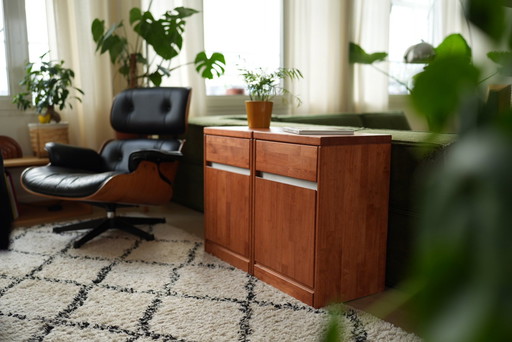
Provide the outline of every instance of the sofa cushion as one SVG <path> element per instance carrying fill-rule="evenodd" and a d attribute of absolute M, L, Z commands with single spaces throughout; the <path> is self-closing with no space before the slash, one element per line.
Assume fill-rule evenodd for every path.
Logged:
<path fill-rule="evenodd" d="M 364 113 L 360 114 L 363 123 L 363 127 L 379 129 L 409 130 L 412 130 L 403 112 L 389 112 L 384 114 L 382 113 Z"/>

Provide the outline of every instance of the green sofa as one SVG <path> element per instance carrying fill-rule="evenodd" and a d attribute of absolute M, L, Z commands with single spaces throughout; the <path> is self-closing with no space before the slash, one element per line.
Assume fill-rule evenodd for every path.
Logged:
<path fill-rule="evenodd" d="M 456 134 L 442 134 L 434 136 L 427 132 L 412 131 L 408 122 L 403 112 L 386 112 L 382 113 L 344 113 L 336 114 L 291 116 L 287 115 L 273 116 L 271 127 L 324 125 L 355 128 L 360 132 L 391 134 L 392 138 L 391 167 L 389 209 L 386 284 L 390 286 L 396 286 L 404 279 L 414 240 L 414 221 L 417 216 L 417 211 L 414 207 L 415 185 L 415 179 L 424 165 L 434 163 L 441 159 L 438 155 L 443 153 L 446 148 L 455 141 Z M 178 172 L 175 187 L 174 201 L 199 211 L 203 211 L 203 128 L 211 126 L 247 126 L 245 115 L 226 115 L 191 118 L 185 138 L 184 156 Z"/>

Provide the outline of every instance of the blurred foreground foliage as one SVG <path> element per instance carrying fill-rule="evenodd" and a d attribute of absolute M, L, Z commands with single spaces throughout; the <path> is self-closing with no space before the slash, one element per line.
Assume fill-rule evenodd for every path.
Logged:
<path fill-rule="evenodd" d="M 501 112 L 486 104 L 486 88 L 479 83 L 482 68 L 471 61 L 471 53 L 461 44 L 460 48 L 439 53 L 436 49 L 436 58 L 416 77 L 411 99 L 418 111 L 425 116 L 432 130 L 441 131 L 454 114 L 458 122 L 458 138 L 440 161 L 422 180 L 423 187 L 417 198 L 421 209 L 416 254 L 408 287 L 413 295 L 412 305 L 420 334 L 426 341 L 449 342 L 512 341 L 512 113 L 509 107 Z M 468 0 L 465 4 L 467 19 L 487 35 L 497 48 L 512 47 L 512 33 L 505 23 L 510 22 L 512 15 L 503 0 Z M 500 69 L 506 74 L 512 66 L 512 59 L 509 51 L 494 53 Z M 449 39 L 461 39 L 455 35 Z"/>
<path fill-rule="evenodd" d="M 435 165 L 421 174 L 421 190 L 417 195 L 420 216 L 418 222 L 418 234 L 410 278 L 403 284 L 409 295 L 409 302 L 417 332 L 426 342 L 489 342 L 512 341 L 512 112 L 509 108 L 498 110 L 487 102 L 487 87 L 481 83 L 482 67 L 473 63 L 471 49 L 460 34 L 452 34 L 436 48 L 436 57 L 415 77 L 410 99 L 417 112 L 424 116 L 433 132 L 440 132 L 451 122 L 458 121 L 458 141 L 448 148 Z M 510 0 L 464 0 L 465 15 L 473 30 L 482 30 L 498 50 L 489 52 L 488 57 L 497 64 L 499 72 L 504 76 L 512 76 L 512 9 Z M 322 341 L 343 341 L 343 334 L 336 333 L 336 325 L 332 319 L 328 332 Z"/>

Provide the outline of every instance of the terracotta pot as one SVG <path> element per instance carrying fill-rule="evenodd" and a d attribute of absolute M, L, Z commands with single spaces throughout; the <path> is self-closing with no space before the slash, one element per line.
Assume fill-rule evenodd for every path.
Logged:
<path fill-rule="evenodd" d="M 271 119 L 272 112 L 273 102 L 265 101 L 245 101 L 246 108 L 247 118 L 249 128 L 269 128 Z"/>

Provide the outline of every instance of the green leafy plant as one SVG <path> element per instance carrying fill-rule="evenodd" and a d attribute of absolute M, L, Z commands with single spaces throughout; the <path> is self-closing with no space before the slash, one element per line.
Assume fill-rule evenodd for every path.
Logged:
<path fill-rule="evenodd" d="M 40 119 L 41 122 L 60 121 L 60 115 L 55 111 L 55 107 L 61 110 L 67 106 L 73 108 L 68 99 L 74 99 L 81 102 L 81 97 L 71 94 L 71 91 L 75 91 L 83 95 L 84 94 L 82 90 L 72 85 L 72 82 L 75 75 L 72 69 L 64 67 L 64 60 L 57 61 L 45 60 L 47 53 L 40 57 L 41 61 L 41 65 L 37 68 L 34 63 L 28 62 L 25 67 L 25 75 L 19 84 L 26 90 L 17 94 L 13 97 L 13 101 L 19 109 L 25 110 L 34 107 L 37 113 L 41 114 Z"/>
<path fill-rule="evenodd" d="M 377 67 L 374 63 L 385 61 L 389 53 L 383 52 L 367 53 L 362 47 L 355 43 L 351 42 L 349 44 L 349 63 L 354 64 L 364 64 L 369 65 L 379 72 L 394 80 L 398 83 L 406 88 L 410 93 L 411 89 L 407 84 L 401 80 L 393 76 L 387 72 Z"/>
<path fill-rule="evenodd" d="M 253 101 L 271 101 L 274 97 L 283 95 L 285 100 L 287 96 L 291 96 L 297 100 L 300 106 L 301 101 L 299 97 L 295 96 L 285 88 L 282 85 L 282 81 L 287 79 L 292 80 L 303 78 L 303 76 L 299 69 L 291 68 L 280 68 L 273 72 L 269 73 L 260 68 L 255 70 L 240 69 L 243 78 L 247 86 L 250 98 Z"/>
<path fill-rule="evenodd" d="M 486 105 L 485 92 L 479 80 L 482 68 L 468 60 L 468 52 L 461 49 L 437 57 L 417 78 L 411 97 L 418 111 L 428 116 L 434 127 L 442 127 L 447 117 L 455 115 L 460 119 L 458 140 L 443 156 L 443 160 L 430 171 L 419 198 L 421 213 L 419 220 L 419 232 L 415 261 L 409 286 L 414 297 L 412 302 L 415 309 L 415 318 L 424 341 L 468 342 L 493 341 L 508 341 L 512 335 L 512 302 L 508 295 L 512 284 L 511 269 L 512 250 L 507 242 L 512 240 L 511 220 L 512 184 L 510 174 L 512 170 L 512 111 L 508 108 L 496 114 Z M 509 44 L 512 48 L 512 30 L 504 24 L 508 19 L 503 1 L 467 0 L 466 11 L 469 21 L 477 26 L 499 47 Z M 489 57 L 502 66 L 504 70 L 511 70 L 512 61 L 507 53 L 493 53 Z"/>
<path fill-rule="evenodd" d="M 457 114 L 457 110 L 461 100 L 469 92 L 474 90 L 480 82 L 480 70 L 472 63 L 472 51 L 463 36 L 459 34 L 453 34 L 446 37 L 435 49 L 436 55 L 425 67 L 423 71 L 414 76 L 414 85 L 411 91 L 411 99 L 418 112 L 425 117 L 431 131 L 440 132 L 452 119 Z"/>
<path fill-rule="evenodd" d="M 139 8 L 131 8 L 129 15 L 129 22 L 132 29 L 136 34 L 138 40 L 132 45 L 126 37 L 126 28 L 122 20 L 106 29 L 105 20 L 96 19 L 92 22 L 91 29 L 93 39 L 96 43 L 96 50 L 101 54 L 108 52 L 112 63 L 118 67 L 117 71 L 126 79 L 129 88 L 131 88 L 151 83 L 156 86 L 160 86 L 163 77 L 169 77 L 174 70 L 185 65 L 194 64 L 198 73 L 204 78 L 211 79 L 224 73 L 225 59 L 222 53 L 215 52 L 209 58 L 204 51 L 197 54 L 193 62 L 173 67 L 171 65 L 171 61 L 180 54 L 183 44 L 186 19 L 199 12 L 195 9 L 183 7 L 178 7 L 163 14 L 160 18 L 156 19 L 149 10 L 144 12 Z M 148 60 L 147 47 L 151 47 L 160 59 L 158 63 L 153 60 Z"/>

